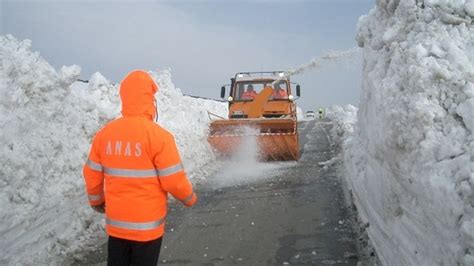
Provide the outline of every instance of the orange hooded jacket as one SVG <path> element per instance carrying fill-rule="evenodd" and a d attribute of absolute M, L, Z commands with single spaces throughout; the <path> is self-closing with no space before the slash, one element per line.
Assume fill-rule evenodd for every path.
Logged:
<path fill-rule="evenodd" d="M 152 121 L 156 114 L 153 95 L 157 92 L 158 87 L 149 75 L 143 71 L 132 71 L 122 82 L 120 88 L 120 95 L 122 102 L 122 117 L 110 122 L 95 135 L 88 159 L 83 169 L 90 206 L 97 206 L 106 203 L 106 230 L 109 235 L 124 239 L 139 241 L 149 241 L 161 237 L 164 233 L 164 227 L 167 210 L 167 196 L 169 192 L 185 205 L 193 206 L 197 199 L 191 184 L 185 174 L 173 135 Z"/>

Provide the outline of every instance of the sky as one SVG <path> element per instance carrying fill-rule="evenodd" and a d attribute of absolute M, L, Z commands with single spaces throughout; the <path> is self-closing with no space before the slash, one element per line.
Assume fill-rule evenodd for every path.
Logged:
<path fill-rule="evenodd" d="M 245 71 L 290 70 L 330 51 L 346 50 L 356 46 L 355 35 L 358 18 L 367 13 L 376 3 L 372 0 L 248 1 L 157 1 L 65 0 L 14 0 L 0 0 L 0 35 L 11 34 L 19 40 L 30 39 L 33 43 L 33 50 L 37 51 L 57 69 L 64 65 L 78 64 L 82 69 L 81 79 L 89 79 L 94 72 L 99 72 L 114 83 L 119 83 L 127 73 L 134 69 L 156 70 L 161 69 L 171 69 L 174 85 L 187 94 L 219 99 L 221 85 L 229 83 L 236 72 Z M 296 103 L 305 110 L 314 110 L 320 107 L 333 105 L 358 104 L 361 84 L 362 60 L 360 51 L 354 58 L 346 59 L 291 77 L 292 81 L 300 83 L 302 96 Z"/>

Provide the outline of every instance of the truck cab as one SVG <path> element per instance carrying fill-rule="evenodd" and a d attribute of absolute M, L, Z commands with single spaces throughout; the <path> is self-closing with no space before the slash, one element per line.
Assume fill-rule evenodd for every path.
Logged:
<path fill-rule="evenodd" d="M 249 113 L 251 108 L 255 108 L 256 102 L 262 92 L 266 90 L 265 95 L 264 99 L 260 99 L 261 104 L 257 108 L 262 108 L 261 117 L 268 118 L 286 118 L 290 117 L 296 119 L 296 104 L 294 103 L 295 97 L 292 90 L 292 85 L 296 84 L 296 94 L 298 98 L 300 88 L 298 84 L 290 82 L 289 78 L 284 71 L 275 71 L 271 72 L 238 72 L 232 80 L 231 78 L 230 90 L 228 99 L 229 105 L 229 119 L 248 118 Z M 225 96 L 225 85 L 221 91 L 221 97 Z M 268 92 L 271 88 L 271 93 Z"/>

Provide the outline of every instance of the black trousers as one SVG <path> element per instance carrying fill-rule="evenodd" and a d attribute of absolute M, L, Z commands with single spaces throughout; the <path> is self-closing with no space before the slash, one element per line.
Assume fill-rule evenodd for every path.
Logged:
<path fill-rule="evenodd" d="M 151 241 L 145 242 L 141 242 L 123 239 L 109 236 L 108 243 L 108 251 L 107 266 L 127 266 L 132 265 L 149 266 L 156 266 L 158 263 L 162 240 L 162 237 Z"/>

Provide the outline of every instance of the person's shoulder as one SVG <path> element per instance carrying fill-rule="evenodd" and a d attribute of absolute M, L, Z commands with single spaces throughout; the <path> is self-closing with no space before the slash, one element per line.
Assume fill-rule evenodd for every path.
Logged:
<path fill-rule="evenodd" d="M 103 125 L 96 131 L 93 137 L 94 141 L 100 141 L 100 140 L 104 134 L 108 134 L 106 132 L 111 130 L 111 126 L 112 128 L 114 123 L 115 124 L 118 119 L 114 119 L 114 120 L 108 122 Z"/>
<path fill-rule="evenodd" d="M 152 121 L 149 121 L 151 122 L 147 123 L 149 128 L 153 133 L 153 134 L 158 135 L 165 140 L 174 139 L 174 135 L 166 129 L 164 128 L 160 125 Z"/>
<path fill-rule="evenodd" d="M 118 117 L 114 119 L 110 121 L 109 121 L 102 126 L 102 127 L 98 132 L 98 133 L 102 133 L 109 130 L 115 130 L 114 127 L 119 124 L 121 123 L 122 117 Z"/>
<path fill-rule="evenodd" d="M 118 119 L 113 119 L 115 120 L 109 121 L 102 126 L 102 127 L 97 130 L 96 135 L 98 135 L 102 134 L 109 129 L 110 129 L 111 125 L 112 127 L 114 123 L 115 124 Z"/>

